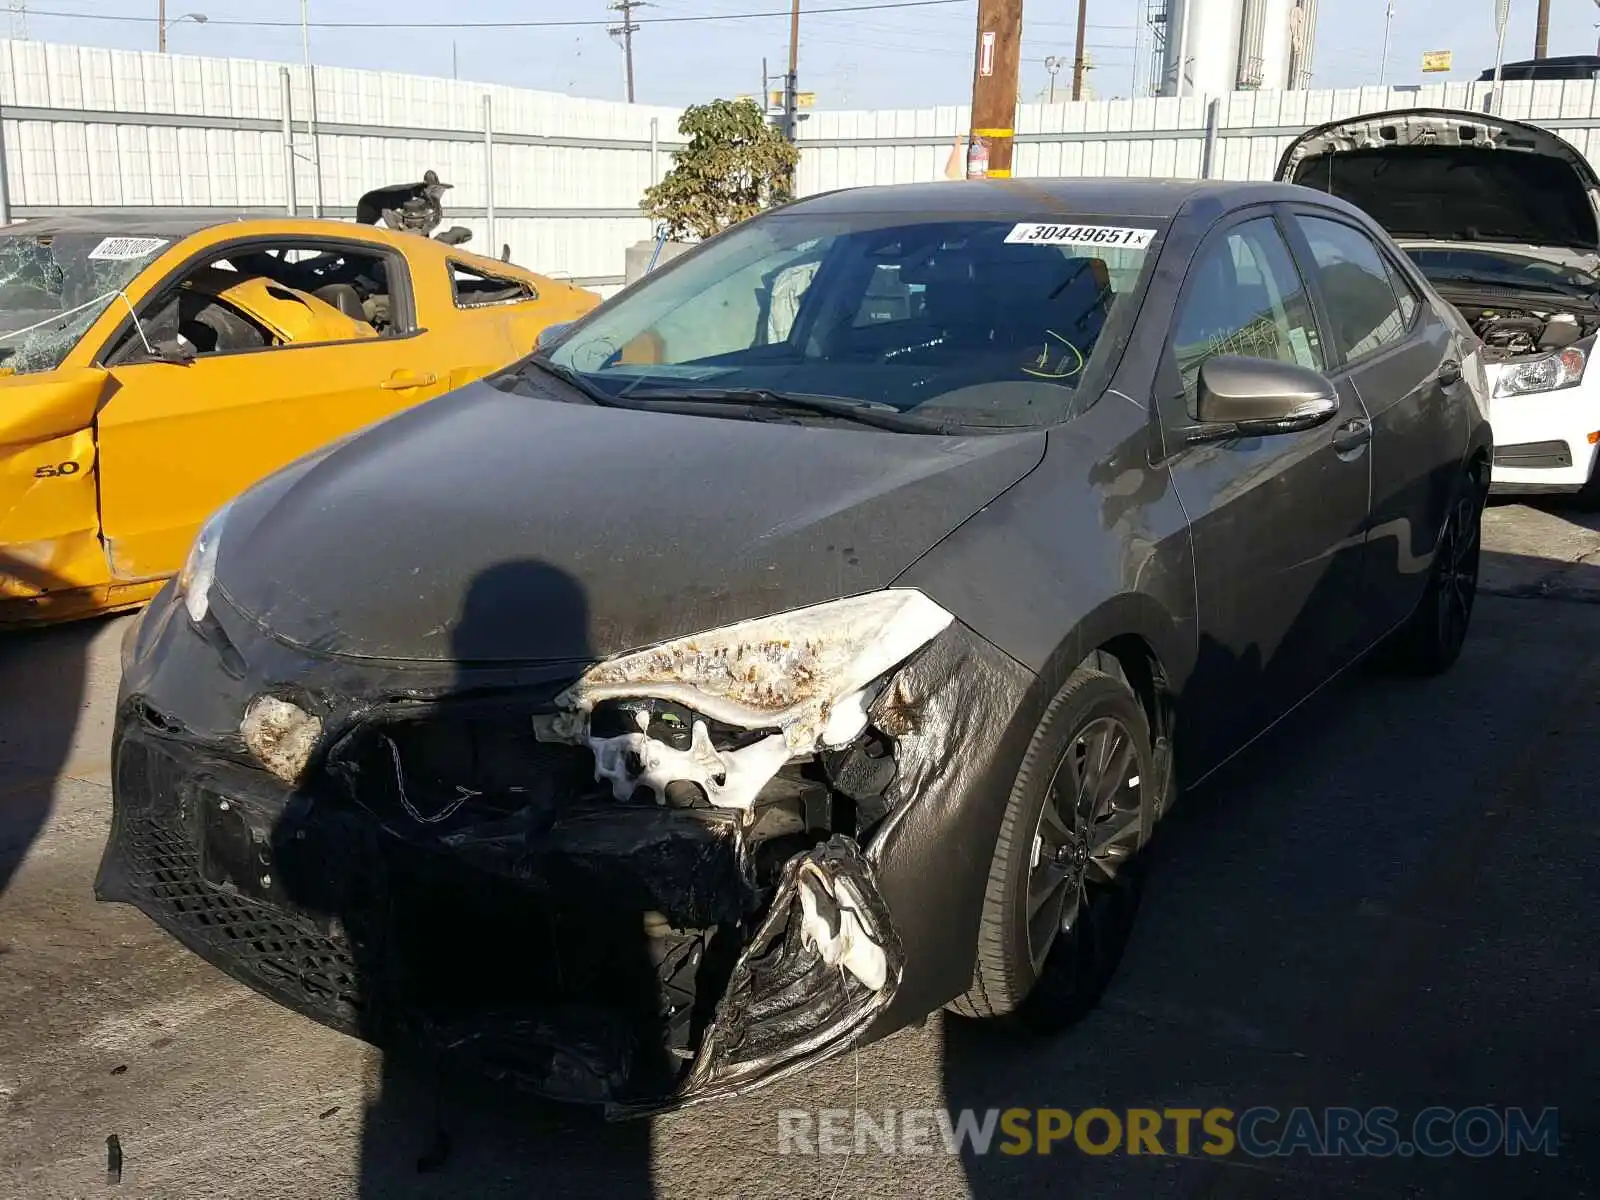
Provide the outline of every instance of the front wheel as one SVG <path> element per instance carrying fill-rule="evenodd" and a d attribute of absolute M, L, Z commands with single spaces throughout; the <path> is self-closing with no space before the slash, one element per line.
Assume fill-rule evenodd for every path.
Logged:
<path fill-rule="evenodd" d="M 1386 656 L 1392 663 L 1415 674 L 1437 675 L 1452 666 L 1459 656 L 1466 639 L 1477 590 L 1481 553 L 1482 512 L 1488 494 L 1480 468 L 1467 472 L 1445 521 L 1422 601 L 1407 623 L 1397 632 Z"/>
<path fill-rule="evenodd" d="M 1131 930 L 1139 893 L 1139 855 L 1151 835 L 1159 782 L 1146 714 L 1127 684 L 1103 672 L 1079 669 L 1049 706 L 1020 767 L 997 841 L 979 931 L 976 969 L 970 990 L 950 1006 L 958 1014 L 981 1018 L 1007 1017 L 1036 1032 L 1051 1032 L 1070 1024 L 1092 1008 L 1114 972 Z"/>

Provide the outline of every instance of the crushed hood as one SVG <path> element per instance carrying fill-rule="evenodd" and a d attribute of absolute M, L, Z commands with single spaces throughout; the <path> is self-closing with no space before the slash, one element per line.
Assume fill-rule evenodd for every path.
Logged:
<path fill-rule="evenodd" d="M 1294 140 L 1280 158 L 1275 178 L 1330 193 L 1363 209 L 1397 239 L 1422 238 L 1453 242 L 1511 243 L 1592 251 L 1600 247 L 1595 198 L 1600 182 L 1584 157 L 1570 143 L 1537 126 L 1464 110 L 1417 108 L 1362 115 L 1317 126 Z"/>
<path fill-rule="evenodd" d="M 242 495 L 230 513 L 219 556 L 216 585 L 231 604 L 282 639 L 324 653 L 376 658 L 487 663 L 589 660 L 730 623 L 885 586 L 954 528 L 1037 465 L 1046 441 L 1042 431 L 955 437 L 890 433 L 845 426 L 799 426 L 570 404 L 510 393 L 480 382 L 420 406 L 279 472 Z"/>

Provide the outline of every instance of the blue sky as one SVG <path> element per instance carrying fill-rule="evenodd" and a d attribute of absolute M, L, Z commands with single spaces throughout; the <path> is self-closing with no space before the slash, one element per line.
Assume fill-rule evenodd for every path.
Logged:
<path fill-rule="evenodd" d="M 975 0 L 941 6 L 802 17 L 801 88 L 817 92 L 819 107 L 887 108 L 964 102 L 969 96 Z M 602 27 L 539 29 L 314 29 L 312 47 L 318 63 L 449 76 L 454 46 L 460 78 L 609 98 L 623 97 L 623 54 Z M 634 40 L 639 101 L 678 105 L 757 90 L 763 56 L 780 72 L 787 52 L 787 16 L 650 25 L 649 17 L 765 12 L 787 8 L 787 0 L 655 0 L 635 16 L 645 26 Z M 1426 79 L 1468 79 L 1494 63 L 1493 0 L 1394 0 L 1389 75 L 1391 82 L 1419 82 L 1422 51 L 1452 49 L 1457 70 Z M 168 0 L 168 19 L 195 10 L 212 18 L 205 26 L 184 20 L 169 29 L 169 51 L 299 61 L 299 29 L 226 26 L 223 19 L 299 21 L 300 0 Z M 310 0 L 312 21 L 605 20 L 616 16 L 597 0 Z M 1313 86 L 1342 87 L 1376 82 L 1386 0 L 1321 0 Z M 158 0 L 26 0 L 28 35 L 35 39 L 107 46 L 155 48 L 155 23 L 85 17 L 154 17 Z M 1134 59 L 1134 35 L 1149 0 L 1090 0 L 1088 44 L 1095 66 L 1090 82 L 1102 98 L 1129 95 Z M 1035 94 L 1049 83 L 1042 60 L 1048 55 L 1072 56 L 1077 0 L 1027 0 L 1024 23 L 1023 91 Z M 1599 9 L 1594 0 L 1552 0 L 1550 53 L 1593 53 Z M 1512 0 L 1505 59 L 1531 58 L 1536 0 Z M 875 0 L 801 0 L 805 8 Z"/>

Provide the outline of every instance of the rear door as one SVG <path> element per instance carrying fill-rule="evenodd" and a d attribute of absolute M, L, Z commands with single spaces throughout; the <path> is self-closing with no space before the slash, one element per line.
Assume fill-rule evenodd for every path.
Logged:
<path fill-rule="evenodd" d="M 1305 270 L 1313 278 L 1343 375 L 1355 387 L 1371 421 L 1372 504 L 1362 584 L 1369 640 L 1377 638 L 1407 617 L 1420 599 L 1468 438 L 1461 372 L 1462 348 L 1455 330 L 1434 311 L 1388 251 L 1355 220 L 1327 209 L 1295 206 L 1289 223 Z"/>
<path fill-rule="evenodd" d="M 1369 456 L 1340 450 L 1335 428 L 1366 417 L 1354 388 L 1340 387 L 1342 410 L 1332 421 L 1308 431 L 1180 447 L 1172 442 L 1177 430 L 1196 421 L 1196 381 L 1201 363 L 1217 354 L 1247 355 L 1293 362 L 1326 372 L 1330 353 L 1279 222 L 1269 208 L 1249 210 L 1210 233 L 1190 265 L 1174 315 L 1171 336 L 1157 377 L 1156 400 L 1168 441 L 1167 463 L 1192 528 L 1200 641 L 1196 668 L 1186 688 L 1184 743 L 1193 748 L 1186 774 L 1204 771 L 1266 727 L 1351 660 L 1354 650 L 1363 531 L 1368 519 Z"/>
<path fill-rule="evenodd" d="M 179 569 L 197 528 L 211 512 L 264 476 L 314 449 L 438 393 L 448 386 L 437 360 L 437 342 L 416 326 L 405 259 L 384 245 L 355 240 L 287 237 L 212 248 L 190 261 L 139 305 L 143 334 L 127 322 L 103 353 L 115 383 L 98 421 L 101 516 L 107 555 L 116 582 L 162 577 Z M 214 286 L 214 272 L 268 251 L 293 258 L 333 250 L 382 264 L 383 304 L 371 306 L 384 332 L 348 340 L 299 340 L 262 320 Z M 159 360 L 144 351 L 142 343 L 168 344 L 181 334 L 196 356 L 187 365 Z M 363 309 L 333 284 L 316 297 L 355 315 Z M 188 300 L 174 308 L 173 297 L 190 277 L 211 279 L 204 294 L 187 288 Z M 337 320 L 306 323 L 310 330 L 337 328 Z"/>

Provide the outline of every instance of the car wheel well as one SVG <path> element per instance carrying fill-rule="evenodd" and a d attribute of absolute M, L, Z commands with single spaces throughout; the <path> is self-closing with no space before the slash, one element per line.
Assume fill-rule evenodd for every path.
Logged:
<path fill-rule="evenodd" d="M 1159 820 L 1173 799 L 1175 773 L 1173 763 L 1173 731 L 1175 727 L 1175 700 L 1169 684 L 1169 676 L 1154 649 L 1144 638 L 1136 634 L 1125 634 L 1113 638 L 1097 647 L 1079 666 L 1100 671 L 1119 679 L 1133 691 L 1148 719 L 1152 745 L 1158 769 L 1163 773 L 1162 786 L 1158 789 L 1156 815 Z"/>
<path fill-rule="evenodd" d="M 1478 478 L 1479 482 L 1486 485 L 1491 471 L 1491 460 L 1490 451 L 1486 448 L 1480 448 L 1473 454 L 1470 465 L 1470 470 Z"/>

